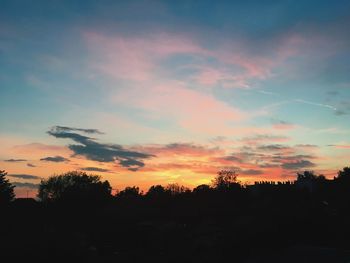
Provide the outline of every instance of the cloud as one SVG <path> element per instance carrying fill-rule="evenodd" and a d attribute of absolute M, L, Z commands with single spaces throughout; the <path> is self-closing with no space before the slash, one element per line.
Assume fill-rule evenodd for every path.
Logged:
<path fill-rule="evenodd" d="M 289 138 L 285 136 L 275 135 L 263 134 L 259 134 L 257 135 L 241 138 L 243 139 L 239 140 L 246 144 L 256 144 L 264 142 L 281 142 L 289 140 Z"/>
<path fill-rule="evenodd" d="M 244 146 L 238 149 L 230 155 L 213 158 L 211 162 L 226 166 L 235 165 L 239 166 L 242 175 L 248 175 L 248 171 L 246 174 L 244 171 L 256 170 L 260 172 L 251 171 L 250 175 L 264 174 L 266 176 L 277 176 L 283 172 L 282 169 L 287 171 L 295 169 L 309 168 L 316 166 L 312 161 L 317 158 L 312 154 L 308 154 L 302 153 L 314 148 L 308 145 L 302 149 L 300 153 L 300 147 L 294 147 L 287 145 L 276 144 L 264 145 L 259 145 Z M 258 168 L 264 168 L 262 170 Z"/>
<path fill-rule="evenodd" d="M 65 162 L 70 160 L 61 156 L 55 156 L 53 157 L 49 157 L 41 158 L 40 161 L 56 162 Z"/>
<path fill-rule="evenodd" d="M 28 160 L 25 159 L 8 159 L 3 161 L 7 162 L 24 162 Z"/>
<path fill-rule="evenodd" d="M 23 188 L 38 189 L 39 185 L 39 184 L 24 182 L 10 182 L 13 184 L 17 187 Z"/>
<path fill-rule="evenodd" d="M 335 110 L 335 114 L 339 116 L 346 115 L 350 113 L 350 100 L 343 100 L 338 103 L 338 107 L 336 111 Z"/>
<path fill-rule="evenodd" d="M 237 38 L 231 45 L 226 46 L 220 45 L 215 48 L 209 48 L 198 39 L 182 34 L 157 33 L 141 34 L 137 36 L 119 34 L 114 36 L 112 35 L 106 35 L 94 32 L 85 32 L 84 36 L 92 58 L 91 66 L 96 70 L 113 77 L 117 79 L 130 80 L 136 82 L 145 82 L 159 78 L 163 75 L 168 74 L 178 78 L 175 72 L 183 70 L 187 72 L 187 81 L 204 86 L 222 85 L 223 87 L 238 88 L 246 88 L 250 86 L 249 81 L 256 79 L 264 79 L 271 75 L 271 68 L 276 65 L 276 60 L 244 52 L 244 45 L 239 46 Z M 181 66 L 173 66 L 171 70 L 162 67 L 164 62 L 175 58 L 178 56 L 189 56 L 202 62 L 200 64 L 196 63 L 181 64 Z M 209 61 L 215 61 L 214 65 Z"/>
<path fill-rule="evenodd" d="M 256 92 L 267 95 L 277 96 L 281 96 L 280 95 L 279 93 L 263 90 L 256 90 Z"/>
<path fill-rule="evenodd" d="M 273 168 L 280 167 L 280 165 L 275 163 L 262 163 L 264 164 L 259 164 L 259 167 L 262 168 Z"/>
<path fill-rule="evenodd" d="M 137 147 L 135 148 L 155 155 L 170 156 L 178 155 L 183 156 L 209 156 L 223 151 L 216 147 L 215 148 L 211 148 L 204 146 L 191 143 L 171 143 L 169 144 L 163 145 L 155 144 L 141 147 Z"/>
<path fill-rule="evenodd" d="M 251 117 L 250 113 L 241 111 L 241 110 L 215 98 L 212 94 L 193 89 L 187 88 L 183 82 L 168 80 L 170 81 L 157 82 L 149 84 L 145 93 L 145 84 L 127 89 L 116 90 L 113 98 L 113 102 L 120 106 L 126 107 L 143 111 L 143 114 L 150 118 L 150 120 L 158 119 L 173 123 L 177 129 L 184 129 L 189 132 L 196 133 L 215 135 L 220 131 L 225 135 L 232 134 L 240 130 L 235 128 L 234 124 Z"/>
<path fill-rule="evenodd" d="M 316 106 L 322 107 L 330 109 L 334 111 L 337 111 L 337 108 L 331 105 L 319 103 L 308 101 L 300 99 L 295 99 L 294 101 L 305 104 Z"/>
<path fill-rule="evenodd" d="M 217 96 L 203 85 L 237 88 L 247 88 L 251 79 L 264 79 L 270 75 L 270 68 L 272 60 L 255 56 L 251 57 L 246 53 L 230 46 L 214 48 L 200 43 L 200 39 L 191 38 L 186 34 L 172 34 L 157 32 L 135 36 L 119 34 L 115 35 L 99 33 L 90 31 L 83 34 L 90 54 L 89 65 L 96 73 L 107 77 L 111 87 L 111 101 L 118 106 L 133 110 L 142 111 L 142 115 L 150 118 L 174 123 L 178 129 L 184 129 L 188 132 L 215 135 L 219 129 L 226 135 L 240 132 L 245 134 L 245 131 L 235 125 L 238 121 L 249 119 L 256 113 L 244 111 Z M 114 88 L 116 80 L 127 85 Z M 191 62 L 178 63 L 184 58 L 191 58 Z M 170 66 L 174 61 L 176 65 Z"/>
<path fill-rule="evenodd" d="M 272 144 L 270 145 L 262 145 L 257 147 L 258 150 L 269 151 L 276 151 L 289 150 L 290 148 L 291 147 L 279 144 Z"/>
<path fill-rule="evenodd" d="M 96 167 L 83 167 L 85 168 L 80 168 L 80 170 L 85 171 L 101 172 L 111 172 L 109 171 L 111 170 L 102 168 Z"/>
<path fill-rule="evenodd" d="M 339 116 L 347 115 L 349 113 L 347 112 L 346 111 L 337 109 L 335 112 L 336 115 Z"/>
<path fill-rule="evenodd" d="M 337 148 L 338 149 L 350 149 L 350 144 L 338 144 L 336 145 L 328 145 L 328 146 Z"/>
<path fill-rule="evenodd" d="M 181 70 L 186 71 L 186 81 L 202 86 L 215 86 L 219 85 L 226 88 L 249 88 L 253 81 L 264 79 L 272 76 L 272 70 L 278 66 L 291 56 L 295 55 L 301 41 L 300 37 L 293 34 L 280 36 L 274 40 L 275 52 L 270 56 L 260 52 L 251 52 L 245 40 L 238 38 L 225 40 L 223 45 L 221 41 L 212 43 L 212 47 L 208 47 L 208 42 L 191 34 L 167 33 L 154 31 L 147 34 L 139 34 L 135 36 L 128 34 L 104 34 L 91 31 L 83 33 L 92 60 L 90 63 L 92 68 L 117 79 L 130 80 L 136 82 L 144 82 L 167 75 L 179 79 L 174 73 Z M 184 56 L 190 57 L 192 61 L 199 61 L 200 63 L 190 63 L 172 66 L 170 70 L 163 66 L 164 61 L 168 62 L 178 57 L 183 58 Z M 185 76 L 181 76 L 182 81 Z"/>
<path fill-rule="evenodd" d="M 36 167 L 36 165 L 29 163 L 27 163 L 27 166 L 30 167 Z"/>
<path fill-rule="evenodd" d="M 225 136 L 216 136 L 210 139 L 210 141 L 214 143 L 220 142 L 219 143 L 227 141 L 229 139 Z"/>
<path fill-rule="evenodd" d="M 318 148 L 319 146 L 318 145 L 308 144 L 299 144 L 295 145 L 295 147 L 302 148 Z"/>
<path fill-rule="evenodd" d="M 305 154 L 287 155 L 284 155 L 278 154 L 272 156 L 272 159 L 278 161 L 297 161 L 303 159 L 314 159 L 315 157 L 313 155 Z"/>
<path fill-rule="evenodd" d="M 250 169 L 246 170 L 242 170 L 238 172 L 241 174 L 248 175 L 260 175 L 264 173 L 262 170 Z"/>
<path fill-rule="evenodd" d="M 34 180 L 41 179 L 41 177 L 33 175 L 27 174 L 8 174 L 7 176 L 15 178 L 25 179 Z"/>
<path fill-rule="evenodd" d="M 75 128 L 63 126 L 55 126 L 55 129 L 58 131 L 62 132 L 66 132 L 75 131 L 82 132 L 90 134 L 103 134 L 103 133 L 96 129 L 89 129 Z"/>
<path fill-rule="evenodd" d="M 284 130 L 291 129 L 295 128 L 295 124 L 294 126 L 293 124 L 286 121 L 280 120 L 272 119 L 272 124 L 273 128 L 280 130 Z"/>
<path fill-rule="evenodd" d="M 145 164 L 141 161 L 135 159 L 129 158 L 119 159 L 119 164 L 124 167 L 126 167 L 131 171 L 136 171 L 140 168 L 145 166 Z"/>
<path fill-rule="evenodd" d="M 122 146 L 114 144 L 108 144 L 100 143 L 96 142 L 96 139 L 75 133 L 65 131 L 55 126 L 48 133 L 48 134 L 57 138 L 70 139 L 80 144 L 71 144 L 67 147 L 74 152 L 73 156 L 78 156 L 76 155 L 84 156 L 86 159 L 95 161 L 104 162 L 113 162 L 118 161 L 120 165 L 134 171 L 144 166 L 143 160 L 150 158 L 155 156 L 150 154 L 131 150 L 124 149 Z"/>
<path fill-rule="evenodd" d="M 242 159 L 238 157 L 231 155 L 233 156 L 227 156 L 223 158 L 225 160 L 234 162 L 238 162 L 238 163 L 242 162 Z"/>
<path fill-rule="evenodd" d="M 307 160 L 296 160 L 298 161 L 284 163 L 282 164 L 282 168 L 289 170 L 294 170 L 313 167 L 316 165 L 312 162 Z"/>
<path fill-rule="evenodd" d="M 137 81 L 147 81 L 155 77 L 156 72 L 159 68 L 158 63 L 165 58 L 178 54 L 205 54 L 207 52 L 191 40 L 178 35 L 160 34 L 149 34 L 143 37 L 131 37 L 119 35 L 117 36 L 107 36 L 92 32 L 84 33 L 90 53 L 100 58 L 93 62 L 93 68 L 118 79 L 123 79 Z"/>

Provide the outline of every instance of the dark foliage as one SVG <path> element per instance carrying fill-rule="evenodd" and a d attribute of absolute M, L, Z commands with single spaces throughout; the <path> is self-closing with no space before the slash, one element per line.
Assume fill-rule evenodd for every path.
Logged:
<path fill-rule="evenodd" d="M 34 262 L 61 262 L 66 261 L 89 262 L 188 262 L 289 263 L 293 262 L 345 263 L 350 261 L 350 230 L 348 226 L 350 218 L 350 168 L 344 168 L 334 180 L 329 180 L 310 171 L 298 174 L 296 182 L 257 182 L 253 185 L 242 185 L 238 182 L 236 174 L 226 173 L 219 173 L 212 186 L 201 185 L 192 190 L 177 184 L 171 184 L 165 187 L 158 185 L 152 186 L 144 195 L 137 186 L 127 187 L 109 199 L 92 206 L 94 196 L 87 199 L 86 188 L 75 184 L 90 185 L 103 184 L 99 179 L 82 174 L 70 173 L 62 178 L 65 186 L 67 178 L 74 178 L 74 196 L 69 189 L 67 198 L 60 199 L 65 195 L 60 194 L 58 199 L 48 195 L 49 200 L 65 200 L 65 202 L 37 202 L 31 199 L 19 199 L 12 203 L 0 219 L 2 224 L 8 227 L 1 229 L 0 248 L 12 257 L 9 262 L 36 260 Z M 83 200 L 90 205 L 73 206 L 69 205 L 76 199 Z M 105 193 L 110 193 L 107 186 Z"/>
<path fill-rule="evenodd" d="M 72 171 L 74 172 L 69 172 L 59 175 L 51 176 L 46 180 L 42 180 L 39 187 L 38 197 L 44 202 L 89 202 L 94 203 L 108 200 L 111 196 L 111 187 L 108 181 L 102 182 L 99 176 L 95 175 L 88 175 L 84 172 Z"/>
<path fill-rule="evenodd" d="M 215 188 L 219 190 L 228 190 L 231 188 L 238 188 L 236 187 L 240 185 L 239 184 L 237 180 L 237 175 L 235 171 L 231 170 L 220 170 L 217 174 L 217 176 L 213 179 L 212 183 L 214 187 Z"/>
<path fill-rule="evenodd" d="M 127 187 L 123 190 L 118 192 L 116 195 L 117 198 L 136 198 L 140 197 L 142 193 L 140 192 L 139 187 L 134 186 L 132 187 Z"/>
<path fill-rule="evenodd" d="M 0 205 L 2 205 L 7 204 L 13 200 L 15 196 L 14 194 L 14 190 L 13 190 L 15 186 L 10 183 L 8 179 L 6 179 L 6 177 L 7 173 L 3 170 L 0 170 Z"/>

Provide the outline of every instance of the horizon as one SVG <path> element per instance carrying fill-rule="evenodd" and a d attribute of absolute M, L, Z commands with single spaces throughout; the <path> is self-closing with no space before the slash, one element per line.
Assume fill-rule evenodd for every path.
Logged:
<path fill-rule="evenodd" d="M 220 169 L 233 169 L 241 182 L 295 180 L 297 173 L 308 169 L 332 179 L 342 167 L 349 166 L 350 64 L 350 1 L 307 1 L 303 2 L 283 1 L 222 1 L 215 3 L 208 1 L 51 1 L 38 1 L 34 3 L 4 0 L 0 12 L 0 109 L 2 113 L 0 117 L 0 170 L 8 171 L 10 182 L 16 182 L 16 195 L 23 198 L 31 188 L 30 196 L 35 196 L 40 179 L 69 171 L 78 170 L 100 175 L 116 189 L 135 185 L 146 191 L 151 185 L 175 183 L 191 188 L 201 184 L 208 184 Z"/>

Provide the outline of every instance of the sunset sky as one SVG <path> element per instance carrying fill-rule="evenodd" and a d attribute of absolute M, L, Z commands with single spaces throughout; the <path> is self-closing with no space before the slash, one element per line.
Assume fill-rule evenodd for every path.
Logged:
<path fill-rule="evenodd" d="M 297 171 L 312 170 L 332 178 L 339 169 L 350 164 L 350 1 L 87 1 L 33 1 L 1 0 L 0 12 L 0 169 L 8 172 L 10 181 L 15 183 L 17 196 L 34 195 L 41 178 L 72 170 L 80 170 L 99 175 L 110 182 L 115 190 L 136 184 L 146 191 L 150 185 L 176 182 L 192 188 L 198 184 L 209 183 L 219 169 L 234 169 L 242 182 L 253 182 L 259 180 L 294 180 Z"/>

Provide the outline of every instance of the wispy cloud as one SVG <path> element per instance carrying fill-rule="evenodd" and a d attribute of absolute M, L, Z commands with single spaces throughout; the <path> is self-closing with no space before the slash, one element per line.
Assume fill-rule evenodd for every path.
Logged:
<path fill-rule="evenodd" d="M 299 144 L 295 145 L 296 148 L 307 149 L 315 149 L 320 147 L 318 145 L 310 144 Z"/>
<path fill-rule="evenodd" d="M 16 187 L 25 188 L 34 189 L 38 189 L 39 185 L 39 184 L 24 182 L 12 182 L 12 185 L 13 183 Z"/>
<path fill-rule="evenodd" d="M 247 144 L 258 144 L 266 142 L 284 142 L 289 140 L 290 138 L 286 137 L 288 136 L 278 135 L 263 134 L 259 134 L 257 135 L 250 136 L 246 137 L 243 137 L 240 141 Z"/>
<path fill-rule="evenodd" d="M 103 134 L 102 132 L 96 129 L 88 129 L 76 128 L 64 126 L 55 126 L 55 128 L 57 131 L 66 132 L 74 131 L 87 133 L 90 134 Z"/>
<path fill-rule="evenodd" d="M 53 157 L 49 157 L 41 158 L 40 161 L 55 162 L 59 163 L 60 162 L 67 162 L 70 160 L 61 156 L 55 156 Z"/>
<path fill-rule="evenodd" d="M 214 155 L 221 152 L 222 154 L 222 150 L 217 147 L 213 148 L 206 147 L 201 145 L 190 143 L 172 143 L 164 145 L 156 144 L 151 145 L 139 146 L 134 149 L 136 149 L 150 153 L 151 153 L 158 156 L 177 156 L 175 155 L 182 156 L 207 156 Z"/>
<path fill-rule="evenodd" d="M 350 149 L 350 144 L 337 144 L 333 145 L 327 145 L 329 146 L 340 149 Z"/>
<path fill-rule="evenodd" d="M 315 106 L 322 107 L 330 109 L 334 111 L 337 111 L 337 108 L 331 105 L 319 103 L 305 100 L 301 99 L 296 99 L 293 101 L 300 103 L 311 105 Z"/>
<path fill-rule="evenodd" d="M 107 169 L 96 167 L 84 167 L 79 169 L 83 171 L 98 172 L 112 172 L 108 169 Z"/>
<path fill-rule="evenodd" d="M 28 160 L 25 159 L 8 159 L 3 161 L 7 162 L 24 162 Z"/>
<path fill-rule="evenodd" d="M 142 110 L 146 116 L 151 116 L 150 118 L 162 119 L 172 123 L 177 127 L 193 133 L 198 133 L 216 135 L 218 130 L 220 130 L 225 133 L 224 135 L 239 131 L 239 129 L 234 129 L 232 125 L 240 121 L 251 118 L 249 114 L 240 110 L 222 101 L 216 99 L 210 94 L 191 89 L 186 88 L 184 84 L 177 82 L 170 81 L 167 83 L 154 83 L 154 85 L 148 87 L 147 93 L 142 86 L 116 92 L 112 101 L 118 105 L 122 105 L 133 109 Z M 210 119 L 211 125 L 207 124 Z"/>
<path fill-rule="evenodd" d="M 295 125 L 289 122 L 281 120 L 276 119 L 272 119 L 272 121 L 271 119 L 272 125 L 274 129 L 283 130 L 287 130 L 295 128 Z"/>
<path fill-rule="evenodd" d="M 272 144 L 268 145 L 261 145 L 257 147 L 258 150 L 269 151 L 277 151 L 288 150 L 292 149 L 288 146 L 279 144 Z"/>
<path fill-rule="evenodd" d="M 7 176 L 15 178 L 24 179 L 29 179 L 34 180 L 41 179 L 41 177 L 35 175 L 25 174 L 8 174 Z"/>
<path fill-rule="evenodd" d="M 282 168 L 290 170 L 296 170 L 308 168 L 314 167 L 316 166 L 313 162 L 306 160 L 298 160 L 296 161 L 283 163 L 282 166 Z"/>

